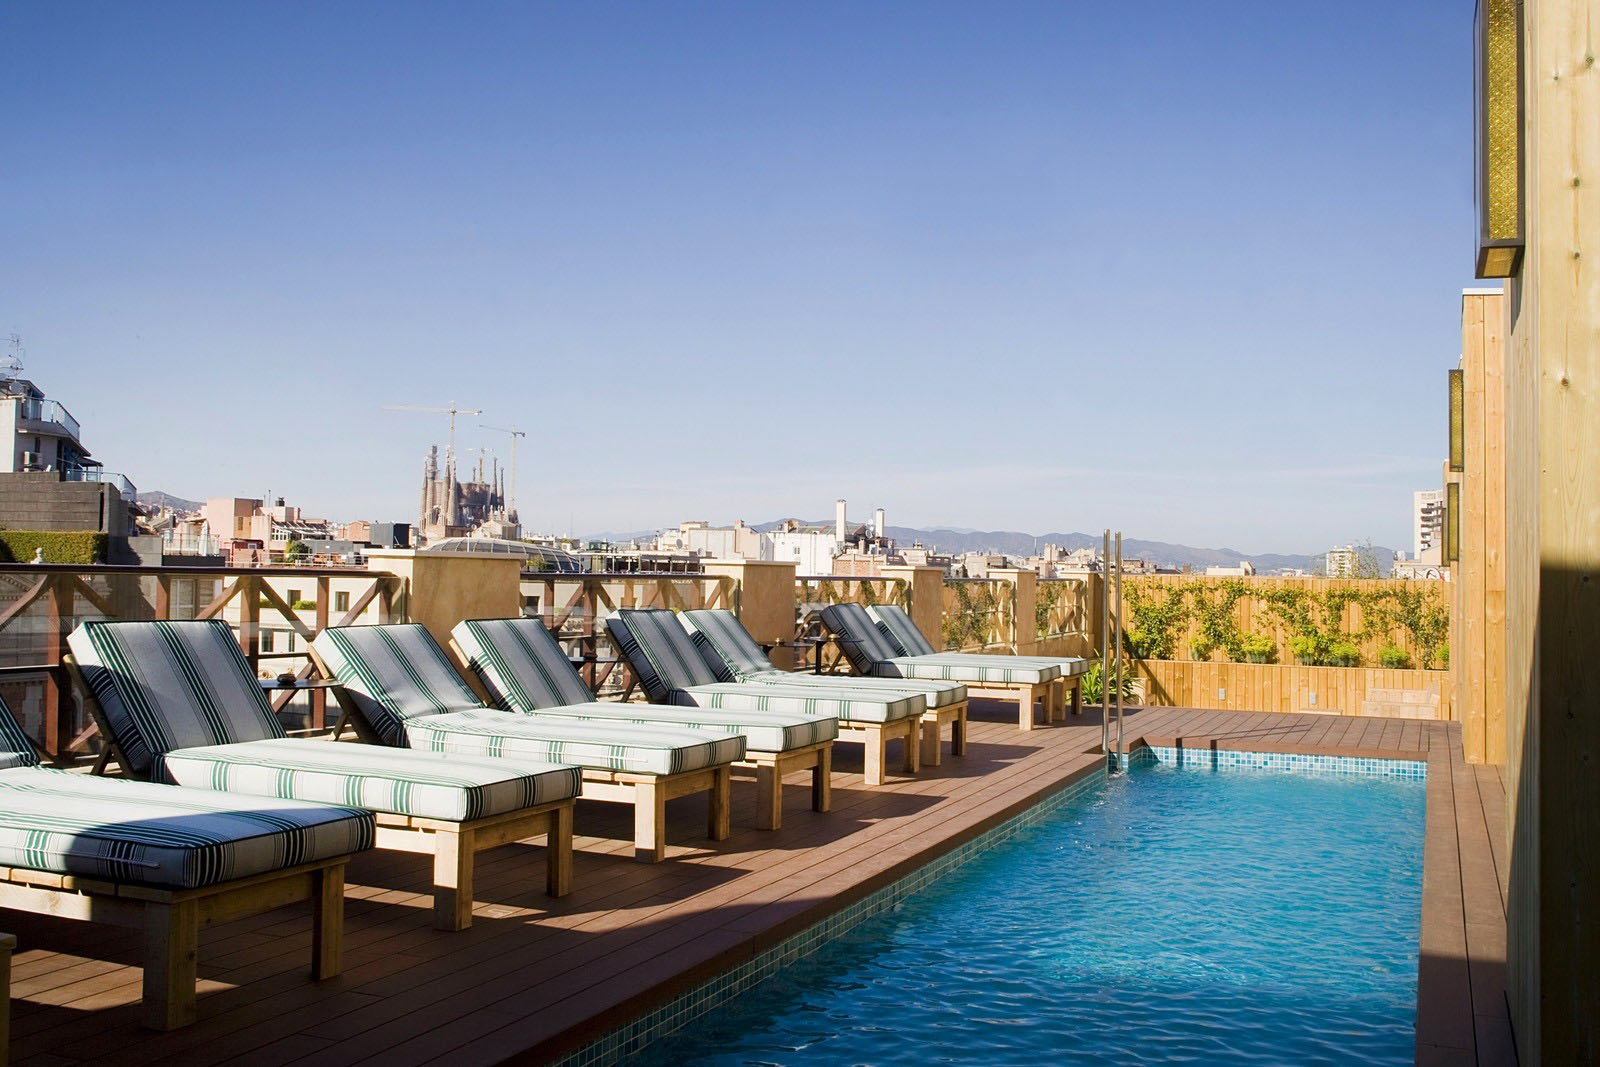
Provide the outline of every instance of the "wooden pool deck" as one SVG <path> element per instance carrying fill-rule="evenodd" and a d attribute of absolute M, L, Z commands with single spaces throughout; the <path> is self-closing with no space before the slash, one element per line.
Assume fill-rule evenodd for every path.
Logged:
<path fill-rule="evenodd" d="M 1094 770 L 1100 761 L 1097 708 L 1064 725 L 1019 732 L 1012 705 L 974 701 L 969 754 L 874 790 L 863 787 L 858 746 L 842 745 L 835 756 L 834 811 L 822 816 L 806 809 L 802 775 L 791 779 L 782 832 L 755 831 L 753 786 L 736 780 L 734 835 L 716 845 L 703 840 L 704 810 L 692 797 L 670 803 L 670 860 L 652 867 L 631 860 L 630 813 L 622 807 L 583 802 L 578 813 L 574 893 L 558 902 L 542 896 L 542 849 L 512 844 L 480 858 L 474 927 L 458 935 L 433 931 L 428 858 L 376 852 L 355 859 L 349 871 L 345 972 L 317 986 L 302 971 L 311 936 L 305 916 L 290 909 L 212 929 L 201 936 L 200 1022 L 167 1035 L 138 1028 L 139 943 L 123 931 L 0 910 L 0 929 L 20 935 L 13 971 L 12 1063 L 44 1065 L 106 1060 L 124 1067 L 182 1058 L 184 1064 L 247 1063 L 383 1064 L 541 1062 L 578 1046 L 886 884 Z M 1504 991 L 1506 866 L 1503 787 L 1496 768 L 1465 765 L 1455 723 L 1153 708 L 1126 717 L 1126 741 L 1429 760 L 1419 1005 L 1419 1064 L 1513 1064 Z"/>

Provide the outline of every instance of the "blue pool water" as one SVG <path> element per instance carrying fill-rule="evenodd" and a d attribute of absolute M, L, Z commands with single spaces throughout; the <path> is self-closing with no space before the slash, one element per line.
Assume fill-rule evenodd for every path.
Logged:
<path fill-rule="evenodd" d="M 1097 789 L 732 1000 L 648 1048 L 641 1061 L 654 1064 L 887 1064 L 1412 1063 L 1425 786 L 1420 781 L 1272 771 L 1191 769 L 1143 764 Z"/>

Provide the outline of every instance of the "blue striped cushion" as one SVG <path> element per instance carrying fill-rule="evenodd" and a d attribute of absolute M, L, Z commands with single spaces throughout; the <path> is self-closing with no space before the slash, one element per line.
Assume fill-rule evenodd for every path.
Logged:
<path fill-rule="evenodd" d="M 860 690 L 826 689 L 759 683 L 716 683 L 677 690 L 673 702 L 715 708 L 745 708 L 770 711 L 795 712 L 808 715 L 836 717 L 839 721 L 888 723 L 907 717 L 921 717 L 928 705 L 921 694 L 887 689 L 870 693 Z"/>
<path fill-rule="evenodd" d="M 873 677 L 823 675 L 784 671 L 775 669 L 735 615 L 724 609 L 701 609 L 680 613 L 679 619 L 721 681 L 737 681 L 851 690 L 871 690 L 889 686 L 922 694 L 931 708 L 960 703 L 967 699 L 965 685 L 952 682 L 905 679 L 903 686 Z"/>
<path fill-rule="evenodd" d="M 386 813 L 455 821 L 480 818 L 577 796 L 582 783 L 579 769 L 536 760 L 477 759 L 315 739 L 295 738 L 180 750 L 163 755 L 156 769 L 161 779 L 186 786 L 360 807 Z"/>
<path fill-rule="evenodd" d="M 157 755 L 179 748 L 259 740 L 284 736 L 280 725 L 227 624 L 219 620 L 166 622 L 84 622 L 69 637 L 69 646 L 104 713 L 132 773 L 143 777 Z"/>
<path fill-rule="evenodd" d="M 652 702 L 669 702 L 671 691 L 716 682 L 716 676 L 670 611 L 658 609 L 623 609 L 606 620 L 608 631 L 640 681 Z"/>
<path fill-rule="evenodd" d="M 653 727 L 671 727 L 743 735 L 749 751 L 784 752 L 833 739 L 837 736 L 837 719 L 790 712 L 773 712 L 758 710 L 724 710 L 668 705 L 590 702 L 540 710 L 533 715 L 538 720 L 582 720 L 600 723 L 627 723 Z"/>
<path fill-rule="evenodd" d="M 744 757 L 746 749 L 745 737 L 724 730 L 714 732 L 652 722 L 586 721 L 537 714 L 527 715 L 482 708 L 408 721 L 408 738 L 412 747 L 437 752 L 539 759 L 599 770 L 626 771 L 644 774 L 670 774 L 726 764 Z M 607 705 L 624 710 L 628 705 Z"/>
<path fill-rule="evenodd" d="M 835 636 L 837 642 L 858 673 L 868 675 L 874 674 L 874 665 L 895 658 L 900 653 L 879 630 L 862 605 L 850 603 L 828 605 L 820 613 L 821 620 Z"/>
<path fill-rule="evenodd" d="M 595 699 L 552 635 L 539 620 L 532 619 L 465 620 L 452 630 L 452 636 L 464 659 L 483 684 L 496 707 L 527 713 L 542 708 L 591 702 Z"/>
<path fill-rule="evenodd" d="M 733 612 L 725 609 L 696 609 L 678 614 L 678 622 L 688 633 L 718 681 L 742 681 L 760 675 L 773 673 L 775 669 L 770 660 Z"/>
<path fill-rule="evenodd" d="M 914 656 L 931 655 L 941 651 L 933 647 L 903 608 L 893 605 L 875 605 L 867 609 L 868 615 L 877 625 L 879 629 L 899 651 L 901 655 Z"/>
<path fill-rule="evenodd" d="M 457 672 L 433 636 L 420 623 L 327 628 L 313 641 L 312 647 L 343 687 L 350 702 L 386 745 L 405 746 L 407 721 L 415 718 L 483 707 L 480 700 Z"/>
<path fill-rule="evenodd" d="M 200 887 L 364 850 L 373 845 L 374 819 L 368 811 L 97 777 L 39 767 L 0 774 L 0 866 L 177 889 Z"/>
<path fill-rule="evenodd" d="M 4 701 L 0 698 L 0 770 L 19 767 L 37 766 L 40 761 L 35 748 Z"/>

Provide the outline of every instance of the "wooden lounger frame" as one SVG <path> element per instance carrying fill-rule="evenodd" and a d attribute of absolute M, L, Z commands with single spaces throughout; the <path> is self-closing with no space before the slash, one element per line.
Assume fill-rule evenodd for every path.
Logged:
<path fill-rule="evenodd" d="M 938 767 L 942 762 L 940 731 L 945 722 L 950 724 L 951 742 L 951 755 L 956 756 L 965 755 L 969 701 L 962 701 L 938 707 L 929 707 L 921 717 L 921 764 Z"/>
<path fill-rule="evenodd" d="M 1070 678 L 1064 677 L 1042 684 L 1023 683 L 965 682 L 969 696 L 1016 701 L 1018 709 L 1018 728 L 1030 732 L 1035 726 L 1034 704 L 1040 703 L 1044 712 L 1044 722 L 1048 724 L 1066 720 L 1070 693 L 1070 708 L 1073 715 L 1081 715 L 1081 674 Z"/>
<path fill-rule="evenodd" d="M 0 1067 L 5 1067 L 8 1061 L 10 1021 L 10 975 L 12 954 L 17 945 L 16 936 L 0 932 Z"/>
<path fill-rule="evenodd" d="M 343 947 L 343 886 L 347 855 L 195 889 L 163 889 L 15 868 L 0 868 L 0 907 L 65 918 L 96 922 L 143 931 L 143 1024 L 157 1030 L 173 1030 L 196 1020 L 197 934 L 204 927 L 269 911 L 306 900 L 312 904 L 312 975 L 317 980 L 331 978 L 341 971 Z M 3 950 L 9 967 L 10 947 Z"/>
<path fill-rule="evenodd" d="M 377 812 L 377 848 L 435 856 L 433 925 L 437 929 L 456 932 L 471 926 L 474 863 L 476 852 L 542 835 L 546 837 L 547 892 L 554 897 L 570 893 L 572 873 L 572 835 L 575 797 L 477 819 L 443 820 Z M 89 712 L 106 747 L 93 772 L 101 774 L 112 757 L 125 775 L 132 774 L 109 726 L 103 709 L 90 689 L 74 656 L 63 656 L 83 705 Z M 359 736 L 367 731 L 359 716 L 352 716 Z M 346 699 L 341 688 L 333 689 L 341 703 Z"/>
<path fill-rule="evenodd" d="M 921 717 L 910 716 L 886 723 L 839 720 L 838 739 L 859 742 L 864 745 L 863 773 L 864 783 L 870 787 L 884 784 L 887 761 L 887 745 L 891 740 L 900 739 L 904 742 L 903 770 L 907 775 L 919 774 L 921 761 L 920 746 Z"/>

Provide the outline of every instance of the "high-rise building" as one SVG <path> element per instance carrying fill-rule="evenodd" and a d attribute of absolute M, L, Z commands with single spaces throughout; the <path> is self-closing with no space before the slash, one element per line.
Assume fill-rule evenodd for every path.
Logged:
<path fill-rule="evenodd" d="M 1413 494 L 1414 558 L 1418 563 L 1426 565 L 1439 565 L 1442 561 L 1442 548 L 1445 519 L 1446 493 L 1441 489 L 1418 491 Z"/>

